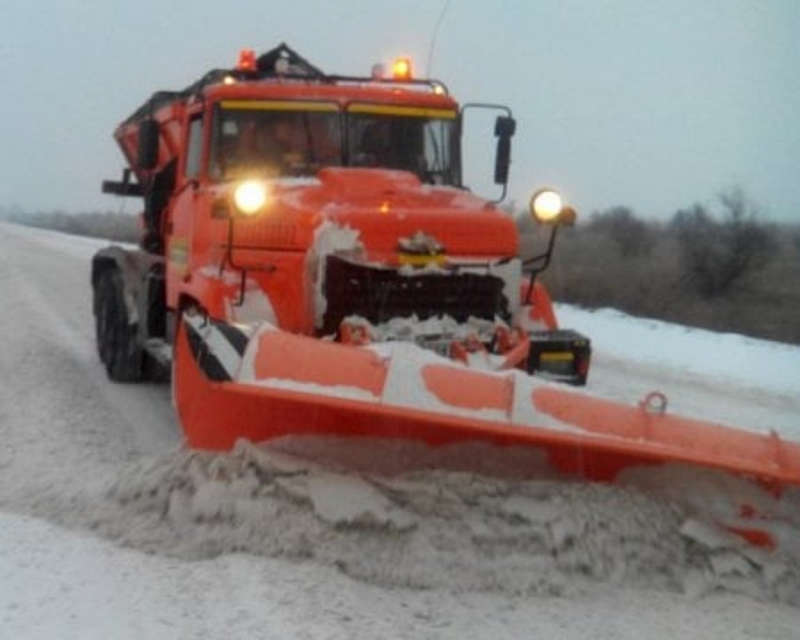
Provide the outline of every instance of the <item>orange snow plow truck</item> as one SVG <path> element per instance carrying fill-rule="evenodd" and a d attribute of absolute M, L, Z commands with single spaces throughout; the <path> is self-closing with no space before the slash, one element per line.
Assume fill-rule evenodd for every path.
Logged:
<path fill-rule="evenodd" d="M 440 81 L 413 78 L 410 60 L 400 59 L 386 72 L 377 65 L 370 77 L 328 76 L 284 44 L 258 57 L 246 49 L 233 69 L 213 70 L 185 90 L 157 92 L 113 133 L 129 165 L 120 181 L 104 181 L 104 192 L 144 198 L 143 233 L 140 250 L 110 247 L 95 254 L 91 273 L 99 355 L 113 381 L 134 381 L 171 372 L 175 406 L 189 447 L 229 449 L 239 437 L 259 442 L 291 433 L 422 439 L 432 445 L 471 439 L 541 447 L 555 468 L 597 480 L 612 480 L 626 467 L 680 462 L 727 471 L 775 491 L 800 483 L 800 445 L 776 437 L 667 414 L 657 396 L 637 407 L 623 406 L 568 387 L 585 383 L 591 358 L 588 338 L 558 327 L 548 294 L 536 276 L 549 262 L 557 229 L 576 217 L 555 190 L 541 189 L 531 198 L 531 215 L 551 229 L 546 252 L 527 259 L 519 257 L 517 225 L 509 214 L 469 191 L 462 182 L 461 141 L 463 114 L 470 109 L 497 109 L 494 180 L 505 195 L 515 123 L 510 110 L 500 105 L 457 103 Z"/>

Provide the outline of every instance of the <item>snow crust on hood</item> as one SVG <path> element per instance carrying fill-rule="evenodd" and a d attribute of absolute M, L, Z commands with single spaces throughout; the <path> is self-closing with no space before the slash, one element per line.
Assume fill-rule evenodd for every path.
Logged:
<path fill-rule="evenodd" d="M 326 219 L 315 231 L 313 244 L 307 255 L 313 276 L 314 304 L 314 323 L 316 327 L 321 327 L 327 306 L 327 300 L 323 292 L 324 286 L 326 258 L 330 254 L 340 253 L 363 256 L 365 247 L 359 238 L 361 232 L 346 225 L 341 225 Z"/>

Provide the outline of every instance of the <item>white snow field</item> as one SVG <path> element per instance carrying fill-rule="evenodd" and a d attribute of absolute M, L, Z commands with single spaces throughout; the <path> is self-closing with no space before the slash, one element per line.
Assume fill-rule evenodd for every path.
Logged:
<path fill-rule="evenodd" d="M 89 270 L 90 255 L 108 242 L 0 223 L 0 629 L 0 638 L 484 638 L 488 637 L 607 638 L 797 638 L 800 615 L 800 552 L 780 556 L 745 546 L 667 500 L 637 488 L 582 484 L 552 478 L 536 452 L 466 444 L 433 450 L 417 444 L 288 439 L 269 449 L 240 443 L 231 454 L 202 454 L 183 451 L 167 385 L 116 385 L 107 381 L 94 347 Z M 590 336 L 595 347 L 588 391 L 633 403 L 652 389 L 663 391 L 673 411 L 800 440 L 800 347 L 692 329 L 603 310 L 594 313 L 559 304 L 560 321 Z M 799 513 L 800 497 L 795 492 L 788 504 Z"/>

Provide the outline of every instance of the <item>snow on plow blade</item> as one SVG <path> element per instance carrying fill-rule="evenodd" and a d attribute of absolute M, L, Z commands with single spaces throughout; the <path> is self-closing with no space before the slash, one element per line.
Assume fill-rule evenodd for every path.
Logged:
<path fill-rule="evenodd" d="M 231 448 L 239 437 L 258 442 L 286 435 L 337 435 L 419 439 L 433 445 L 479 439 L 497 444 L 537 446 L 547 451 L 550 463 L 558 470 L 601 481 L 611 481 L 626 467 L 669 462 L 683 462 L 729 471 L 753 479 L 775 491 L 791 485 L 800 486 L 800 443 L 781 440 L 775 433 L 768 435 L 624 405 L 566 389 L 516 371 L 494 372 L 471 369 L 410 344 L 397 342 L 358 348 L 282 332 L 265 324 L 249 338 L 213 321 L 185 315 L 176 343 L 175 400 L 188 443 L 193 448 L 225 450 Z"/>

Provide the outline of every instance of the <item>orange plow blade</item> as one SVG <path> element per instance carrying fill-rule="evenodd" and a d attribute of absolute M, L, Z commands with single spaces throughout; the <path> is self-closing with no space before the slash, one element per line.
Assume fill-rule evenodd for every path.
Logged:
<path fill-rule="evenodd" d="M 396 342 L 357 347 L 282 332 L 266 323 L 248 337 L 212 320 L 184 315 L 176 340 L 173 388 L 176 405 L 189 447 L 227 451 L 241 438 L 261 442 L 284 436 L 328 436 L 412 439 L 435 445 L 478 440 L 504 446 L 529 446 L 545 452 L 550 468 L 594 481 L 617 482 L 650 490 L 670 501 L 676 501 L 741 540 L 766 549 L 797 548 L 796 532 L 800 527 L 800 443 L 765 434 L 665 413 L 656 402 L 633 407 L 563 388 L 515 370 L 499 372 L 473 369 L 407 343 Z"/>
<path fill-rule="evenodd" d="M 494 372 L 471 369 L 406 343 L 390 343 L 365 347 L 354 347 L 281 332 L 266 324 L 250 338 L 239 354 L 226 354 L 212 322 L 182 321 L 176 345 L 175 401 L 189 446 L 204 449 L 230 449 L 239 437 L 258 442 L 290 434 L 307 434 L 420 439 L 433 445 L 469 440 L 483 440 L 503 445 L 526 445 L 545 449 L 554 468 L 593 480 L 611 481 L 626 467 L 681 462 L 733 472 L 775 489 L 800 484 L 800 443 L 780 439 L 775 433 L 768 435 L 624 405 L 563 388 L 516 371 Z M 207 374 L 209 360 L 227 361 L 228 379 L 216 380 Z"/>

